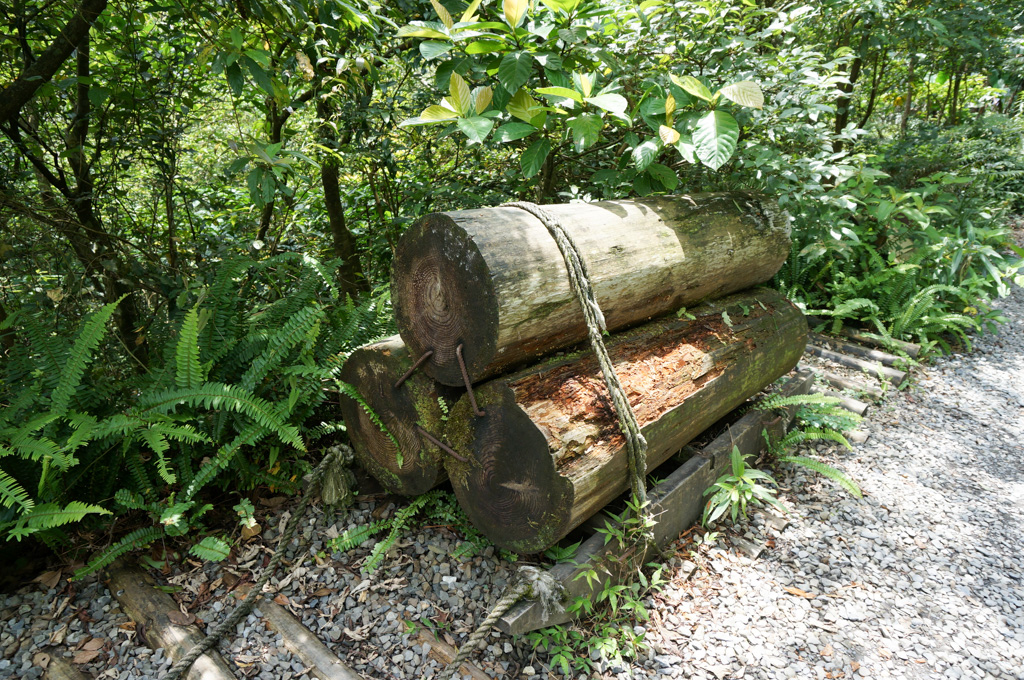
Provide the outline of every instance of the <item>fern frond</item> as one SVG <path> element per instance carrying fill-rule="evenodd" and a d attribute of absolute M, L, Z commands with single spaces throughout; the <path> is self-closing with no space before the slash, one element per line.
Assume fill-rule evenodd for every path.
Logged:
<path fill-rule="evenodd" d="M 764 411 L 785 408 L 791 406 L 826 405 L 835 406 L 841 403 L 839 398 L 818 394 L 803 394 L 784 396 L 776 393 L 768 396 L 754 405 L 755 410 Z"/>
<path fill-rule="evenodd" d="M 60 374 L 60 378 L 52 395 L 50 409 L 54 414 L 63 415 L 67 411 L 72 397 L 81 383 L 86 366 L 93 359 L 92 354 L 106 333 L 106 325 L 125 295 L 114 302 L 105 305 L 99 310 L 88 316 L 67 358 L 67 362 Z"/>
<path fill-rule="evenodd" d="M 198 386 L 205 381 L 205 376 L 201 366 L 200 361 L 198 309 L 194 307 L 186 315 L 181 327 L 180 334 L 176 347 L 176 363 L 175 384 L 181 388 L 189 388 Z"/>
<path fill-rule="evenodd" d="M 159 430 L 149 428 L 139 431 L 139 436 L 146 442 L 156 455 L 157 472 L 162 479 L 168 484 L 172 484 L 176 483 L 177 479 L 176 475 L 171 470 L 167 459 L 165 455 L 168 450 L 170 445 L 164 436 Z"/>
<path fill-rule="evenodd" d="M 36 506 L 29 511 L 21 515 L 10 530 L 9 537 L 19 540 L 24 537 L 40 531 L 51 529 L 71 523 L 81 521 L 86 515 L 93 514 L 109 515 L 111 512 L 99 506 L 76 501 L 72 501 L 63 507 L 56 503 L 48 503 Z"/>
<path fill-rule="evenodd" d="M 319 307 L 309 306 L 302 309 L 288 320 L 280 330 L 269 337 L 267 341 L 267 347 L 260 355 L 256 357 L 238 382 L 242 390 L 251 391 L 268 375 L 268 373 L 279 365 L 290 350 L 297 345 L 324 315 L 324 310 Z"/>
<path fill-rule="evenodd" d="M 216 476 L 229 465 L 231 461 L 243 446 L 252 446 L 271 432 L 257 423 L 249 426 L 240 433 L 229 443 L 221 447 L 213 457 L 199 468 L 192 481 L 185 487 L 182 493 L 182 499 L 187 501 L 191 499 Z"/>
<path fill-rule="evenodd" d="M 198 543 L 191 546 L 189 552 L 203 560 L 210 562 L 220 562 L 227 558 L 230 554 L 230 547 L 227 542 L 220 538 L 208 536 Z"/>
<path fill-rule="evenodd" d="M 365 525 L 360 525 L 344 531 L 336 538 L 330 540 L 329 544 L 332 550 L 338 552 L 346 552 L 351 549 L 358 546 L 385 529 L 388 525 L 388 521 L 380 520 L 382 521 L 374 521 Z"/>
<path fill-rule="evenodd" d="M 794 430 L 790 432 L 776 444 L 776 450 L 786 450 L 806 441 L 821 440 L 829 440 L 841 444 L 852 451 L 852 447 L 842 434 L 833 430 L 813 428 L 808 428 L 803 430 Z"/>
<path fill-rule="evenodd" d="M 158 527 L 148 527 L 136 530 L 123 537 L 117 542 L 103 551 L 74 573 L 72 578 L 76 580 L 93 573 L 107 566 L 123 555 L 131 551 L 141 549 L 164 537 L 164 532 Z"/>
<path fill-rule="evenodd" d="M 356 401 L 363 409 L 371 420 L 390 440 L 395 447 L 396 455 L 396 461 L 399 468 L 403 466 L 403 459 L 400 446 L 397 440 L 392 433 L 388 430 L 379 417 L 361 396 L 356 388 L 349 384 L 339 380 L 336 383 L 340 392 Z"/>
<path fill-rule="evenodd" d="M 0 505 L 10 508 L 16 505 L 20 508 L 21 512 L 27 512 L 32 510 L 35 504 L 28 492 L 12 477 L 1 469 L 0 471 Z M 0 447 L 0 456 L 6 455 L 2 446 Z"/>
<path fill-rule="evenodd" d="M 803 466 L 838 483 L 852 495 L 858 498 L 862 498 L 862 493 L 857 484 L 849 477 L 844 473 L 836 468 L 817 460 L 802 456 L 782 456 L 778 458 L 780 462 Z"/>

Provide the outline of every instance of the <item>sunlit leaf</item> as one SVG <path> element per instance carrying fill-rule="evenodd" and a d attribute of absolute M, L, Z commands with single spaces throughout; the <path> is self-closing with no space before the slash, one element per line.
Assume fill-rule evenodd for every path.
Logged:
<path fill-rule="evenodd" d="M 450 51 L 454 46 L 450 43 L 435 41 L 425 41 L 420 43 L 419 48 L 421 55 L 427 60 L 432 60 Z"/>
<path fill-rule="evenodd" d="M 540 94 L 566 98 L 581 103 L 583 102 L 583 96 L 574 90 L 564 87 L 545 87 L 541 88 L 537 88 L 536 92 Z"/>
<path fill-rule="evenodd" d="M 528 148 L 523 153 L 520 159 L 521 168 L 525 178 L 531 178 L 537 174 L 543 166 L 544 162 L 550 151 L 551 147 L 550 143 L 545 137 L 536 141 Z"/>
<path fill-rule="evenodd" d="M 671 74 L 672 81 L 689 94 L 702 100 L 710 102 L 713 97 L 710 91 L 701 81 L 694 77 L 688 75 L 680 77 Z"/>
<path fill-rule="evenodd" d="M 468 44 L 465 49 L 467 54 L 483 54 L 501 51 L 505 46 L 502 42 L 491 40 L 479 40 Z"/>
<path fill-rule="evenodd" d="M 398 29 L 397 33 L 397 37 L 418 37 L 435 39 L 450 40 L 450 36 L 442 31 L 423 25 L 423 22 L 411 22 L 411 23 Z"/>
<path fill-rule="evenodd" d="M 604 122 L 599 115 L 592 114 L 586 114 L 568 120 L 567 123 L 573 134 L 574 146 L 577 152 L 581 152 L 586 149 L 592 146 L 598 141 Z"/>
<path fill-rule="evenodd" d="M 493 127 L 494 121 L 489 118 L 478 116 L 463 118 L 458 119 L 458 127 L 469 139 L 477 143 L 482 143 Z"/>
<path fill-rule="evenodd" d="M 493 89 L 489 86 L 475 89 L 474 101 L 476 113 L 480 114 L 487 110 L 491 103 L 493 98 Z"/>
<path fill-rule="evenodd" d="M 729 100 L 746 107 L 758 109 L 762 109 L 764 102 L 763 94 L 759 85 L 751 81 L 739 81 L 722 88 L 719 92 L 722 96 Z"/>
<path fill-rule="evenodd" d="M 500 62 L 497 75 L 500 83 L 508 92 L 514 92 L 524 85 L 530 78 L 534 61 L 533 57 L 528 52 L 514 52 L 505 55 Z"/>
<path fill-rule="evenodd" d="M 520 123 L 512 122 L 501 126 L 496 130 L 493 138 L 495 142 L 503 143 L 520 139 L 528 136 L 539 130 L 535 127 L 526 123 Z"/>
<path fill-rule="evenodd" d="M 455 109 L 460 115 L 465 116 L 470 113 L 472 105 L 472 101 L 470 89 L 463 77 L 457 73 L 453 73 L 450 78 L 449 88 L 450 94 L 450 100 Z"/>
<path fill-rule="evenodd" d="M 611 93 L 613 94 L 604 94 L 586 98 L 586 102 L 605 110 L 618 115 L 624 114 L 628 107 L 628 102 L 622 95 Z"/>
<path fill-rule="evenodd" d="M 514 28 L 518 27 L 520 23 L 525 16 L 530 4 L 530 0 L 503 0 L 503 11 L 506 21 L 510 27 Z"/>
<path fill-rule="evenodd" d="M 715 171 L 726 163 L 735 151 L 739 133 L 739 128 L 737 122 L 729 113 L 719 110 L 714 110 L 701 117 L 693 133 L 693 139 L 696 156 L 706 165 Z"/>
<path fill-rule="evenodd" d="M 647 169 L 657 156 L 660 149 L 656 141 L 652 139 L 648 139 L 636 146 L 632 152 L 632 158 L 637 170 L 642 172 Z"/>
<path fill-rule="evenodd" d="M 663 125 L 659 126 L 659 137 L 666 146 L 670 146 L 676 144 L 680 138 L 680 133 L 673 128 Z"/>
<path fill-rule="evenodd" d="M 460 18 L 460 22 L 463 23 L 473 22 L 476 18 L 475 14 L 480 5 L 482 0 L 473 0 L 469 5 Z"/>
<path fill-rule="evenodd" d="M 444 6 L 437 0 L 430 0 L 431 4 L 441 21 L 445 26 L 446 28 L 451 29 L 454 23 L 450 14 Z"/>

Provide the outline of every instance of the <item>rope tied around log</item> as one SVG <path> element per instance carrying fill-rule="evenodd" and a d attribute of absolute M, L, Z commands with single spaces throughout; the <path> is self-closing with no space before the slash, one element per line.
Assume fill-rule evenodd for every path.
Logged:
<path fill-rule="evenodd" d="M 637 510 L 644 517 L 647 513 L 646 475 L 647 469 L 647 443 L 641 432 L 634 412 L 626 397 L 601 335 L 607 332 L 606 321 L 594 294 L 587 269 L 579 248 L 555 217 L 538 205 L 530 202 L 510 202 L 503 206 L 521 209 L 536 217 L 545 227 L 554 239 L 565 262 L 570 285 L 579 303 L 586 323 L 590 344 L 598 361 L 617 416 L 620 429 L 625 437 L 631 490 L 638 506 Z M 643 533 L 644 540 L 651 541 L 653 537 L 646 529 Z"/>
<path fill-rule="evenodd" d="M 519 571 L 515 581 L 510 585 L 496 602 L 490 613 L 464 644 L 448 667 L 438 676 L 440 680 L 450 680 L 466 660 L 482 646 L 490 630 L 505 613 L 521 599 L 535 599 L 539 601 L 546 618 L 550 609 L 562 609 L 565 598 L 565 591 L 562 585 L 547 572 L 532 566 L 522 566 Z"/>
<path fill-rule="evenodd" d="M 288 546 L 294 537 L 300 521 L 303 517 L 315 489 L 321 485 L 327 476 L 330 486 L 336 487 L 340 481 L 346 479 L 347 468 L 353 460 L 353 451 L 347 445 L 339 445 L 328 450 L 325 457 L 309 476 L 307 492 L 296 507 L 283 532 L 278 546 L 260 577 L 254 584 L 244 599 L 227 618 L 221 621 L 212 632 L 169 669 L 163 680 L 179 680 L 191 667 L 198 658 L 218 644 L 221 639 L 251 612 L 264 587 L 276 571 Z"/>

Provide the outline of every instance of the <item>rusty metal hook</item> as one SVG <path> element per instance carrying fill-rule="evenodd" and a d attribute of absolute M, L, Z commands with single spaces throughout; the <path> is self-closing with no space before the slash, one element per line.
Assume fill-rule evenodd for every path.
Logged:
<path fill-rule="evenodd" d="M 394 389 L 399 389 L 403 383 L 433 355 L 433 350 L 427 350 L 412 366 L 404 375 L 400 377 L 394 385 Z"/>
<path fill-rule="evenodd" d="M 464 382 L 473 412 L 478 417 L 482 417 L 487 414 L 479 408 L 472 387 L 464 359 L 462 355 L 463 344 L 461 342 L 456 348 L 456 355 L 461 371 Z"/>
<path fill-rule="evenodd" d="M 457 453 L 450 447 L 434 437 L 421 426 L 417 424 L 416 428 L 420 435 L 425 438 L 433 444 L 461 462 L 468 462 L 468 459 Z"/>

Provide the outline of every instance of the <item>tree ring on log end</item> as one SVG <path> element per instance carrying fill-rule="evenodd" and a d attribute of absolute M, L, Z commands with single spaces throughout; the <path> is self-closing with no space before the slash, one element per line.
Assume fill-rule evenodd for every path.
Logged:
<path fill-rule="evenodd" d="M 398 450 L 390 437 L 375 424 L 361 404 L 346 395 L 341 395 L 341 411 L 354 452 L 360 463 L 390 492 L 405 495 L 418 495 L 430 490 L 446 478 L 435 447 L 422 439 L 416 429 L 418 422 L 429 430 L 442 423 L 436 384 L 425 376 L 413 374 L 398 390 L 393 384 L 413 364 L 406 349 L 397 337 L 358 349 L 346 361 L 340 375 L 341 380 L 354 387 L 399 444 Z"/>
<path fill-rule="evenodd" d="M 395 316 L 404 341 L 413 357 L 429 350 L 434 353 L 423 368 L 433 378 L 446 385 L 462 385 L 463 381 L 455 350 L 459 344 L 463 344 L 463 357 L 471 375 L 489 363 L 497 349 L 498 304 L 490 272 L 476 244 L 463 228 L 447 214 L 435 213 L 426 216 L 410 227 L 409 234 L 400 241 L 393 260 L 392 291 Z"/>
<path fill-rule="evenodd" d="M 449 459 L 446 464 L 454 491 L 471 522 L 497 546 L 522 554 L 534 553 L 549 547 L 568 531 L 567 522 L 573 502 L 573 486 L 557 472 L 545 436 L 517 405 L 512 390 L 499 384 L 491 383 L 484 386 L 476 395 L 480 405 L 488 415 L 478 418 L 472 417 L 468 399 L 462 399 L 453 410 L 446 433 L 451 444 L 470 461 L 464 464 Z"/>

